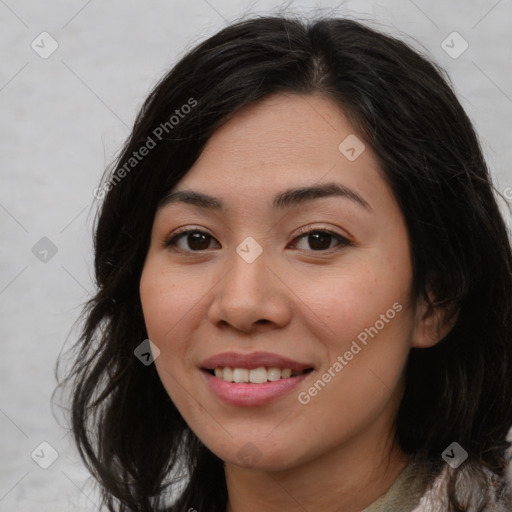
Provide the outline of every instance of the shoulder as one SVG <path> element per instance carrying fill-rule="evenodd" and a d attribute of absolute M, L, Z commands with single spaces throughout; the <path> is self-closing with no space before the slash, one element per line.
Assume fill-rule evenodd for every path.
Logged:
<path fill-rule="evenodd" d="M 467 512 L 510 512 L 511 502 L 512 486 L 510 481 L 500 485 L 498 480 L 490 471 L 485 470 L 487 480 L 485 485 L 485 489 L 490 495 L 490 502 L 483 509 L 481 504 L 484 494 L 481 484 L 476 484 L 469 475 L 462 474 L 458 480 L 457 488 L 460 489 L 460 498 L 470 505 Z M 450 469 L 447 465 L 432 485 L 422 497 L 418 505 L 412 512 L 437 512 L 450 510 L 448 505 L 447 496 L 447 485 L 450 474 Z"/>

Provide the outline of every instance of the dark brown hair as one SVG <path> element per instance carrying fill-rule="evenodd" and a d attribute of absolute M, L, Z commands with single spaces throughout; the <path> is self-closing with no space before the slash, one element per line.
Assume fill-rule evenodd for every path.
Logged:
<path fill-rule="evenodd" d="M 373 148 L 407 223 L 411 246 L 416 298 L 432 296 L 431 307 L 447 306 L 459 314 L 454 329 L 431 349 L 412 349 L 408 363 L 405 394 L 396 422 L 396 438 L 403 450 L 429 465 L 431 481 L 445 465 L 440 454 L 455 440 L 469 453 L 469 458 L 453 474 L 449 488 L 450 511 L 469 511 L 457 488 L 457 478 L 464 474 L 483 491 L 477 510 L 485 510 L 487 486 L 484 470 L 503 478 L 507 430 L 512 424 L 512 261 L 510 241 L 493 192 L 491 179 L 471 122 L 456 98 L 442 70 L 407 44 L 352 20 L 329 18 L 307 21 L 279 16 L 248 19 L 228 26 L 187 53 L 156 86 L 143 105 L 122 152 L 104 178 L 102 189 L 106 193 L 95 227 L 95 270 L 97 291 L 84 310 L 83 330 L 76 347 L 76 362 L 66 382 L 72 385 L 71 421 L 75 439 L 85 463 L 100 484 L 109 510 L 146 512 L 166 508 L 169 490 L 178 485 L 178 468 L 185 470 L 184 488 L 172 510 L 225 511 L 227 495 L 222 461 L 210 452 L 190 430 L 162 386 L 154 365 L 144 366 L 134 355 L 134 349 L 147 337 L 139 295 L 139 285 L 157 203 L 190 169 L 214 131 L 244 107 L 277 92 L 302 94 L 319 93 L 337 102 L 348 116 L 360 136 Z M 126 164 L 150 139 L 156 144 L 136 165 Z M 170 122 L 177 109 L 186 114 Z"/>

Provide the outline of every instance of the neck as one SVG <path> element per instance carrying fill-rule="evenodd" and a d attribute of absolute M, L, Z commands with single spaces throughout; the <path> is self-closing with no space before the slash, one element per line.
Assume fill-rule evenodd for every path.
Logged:
<path fill-rule="evenodd" d="M 380 442 L 368 443 L 368 437 L 363 435 L 359 440 L 352 440 L 349 447 L 342 446 L 324 455 L 287 469 L 271 470 L 259 470 L 244 468 L 229 463 L 225 464 L 226 479 L 228 494 L 227 512 L 275 512 L 285 510 L 289 512 L 304 512 L 304 510 L 321 510 L 325 512 L 359 512 L 372 503 L 389 489 L 407 463 L 407 456 L 389 438 L 384 441 L 380 436 Z"/>

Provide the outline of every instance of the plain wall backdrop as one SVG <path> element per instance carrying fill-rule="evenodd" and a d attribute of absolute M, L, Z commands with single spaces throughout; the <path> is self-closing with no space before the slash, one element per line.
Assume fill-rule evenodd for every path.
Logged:
<path fill-rule="evenodd" d="M 241 16 L 274 12 L 285 4 L 268 0 L 245 3 L 232 0 L 142 1 L 103 0 L 41 1 L 0 0 L 0 316 L 0 510 L 11 512 L 97 510 L 97 496 L 70 440 L 67 429 L 54 418 L 49 400 L 55 387 L 54 364 L 65 343 L 74 342 L 73 323 L 93 290 L 91 229 L 97 203 L 93 195 L 104 169 L 129 134 L 137 111 L 155 83 L 190 47 Z M 512 2 L 508 0 L 382 0 L 288 2 L 286 6 L 292 14 L 324 13 L 372 21 L 431 55 L 449 74 L 460 100 L 475 124 L 499 190 L 512 200 L 512 70 Z M 504 209 L 508 223 L 511 215 Z"/>

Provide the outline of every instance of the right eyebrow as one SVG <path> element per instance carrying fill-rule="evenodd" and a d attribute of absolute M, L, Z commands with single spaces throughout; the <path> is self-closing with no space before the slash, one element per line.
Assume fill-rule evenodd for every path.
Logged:
<path fill-rule="evenodd" d="M 221 201 L 218 199 L 203 193 L 191 191 L 176 191 L 178 192 L 173 192 L 165 196 L 158 204 L 157 209 L 162 208 L 172 203 L 184 203 L 208 209 L 222 210 L 224 207 Z"/>

